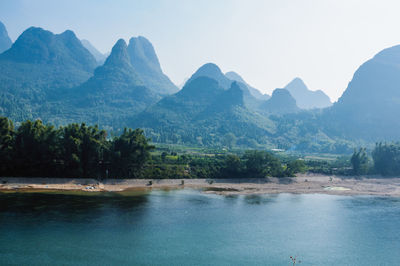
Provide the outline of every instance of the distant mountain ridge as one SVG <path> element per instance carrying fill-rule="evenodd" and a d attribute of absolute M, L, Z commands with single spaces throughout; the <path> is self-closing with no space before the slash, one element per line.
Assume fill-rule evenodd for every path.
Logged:
<path fill-rule="evenodd" d="M 178 91 L 178 88 L 163 72 L 154 48 L 150 41 L 140 35 L 139 37 L 134 37 L 129 40 L 129 44 L 127 48 L 130 58 L 132 66 L 135 70 L 140 76 L 145 85 L 154 92 L 164 95 L 172 94 Z"/>
<path fill-rule="evenodd" d="M 60 34 L 54 34 L 41 28 L 31 27 L 24 31 L 12 45 L 11 48 L 0 55 L 0 113 L 18 121 L 26 119 L 33 119 L 42 117 L 44 114 L 51 95 L 56 94 L 60 91 L 68 89 L 78 85 L 85 81 L 92 75 L 93 71 L 97 64 L 95 59 L 86 48 L 85 49 L 72 31 L 66 31 Z"/>
<path fill-rule="evenodd" d="M 223 74 L 221 70 L 216 64 L 212 63 L 207 63 L 203 65 L 187 80 L 186 84 L 197 78 L 202 76 L 211 78 L 217 81 L 218 82 L 220 87 L 226 90 L 229 89 L 233 81 L 229 79 Z"/>
<path fill-rule="evenodd" d="M 11 47 L 12 43 L 12 42 L 9 36 L 6 28 L 4 24 L 0 21 L 0 53 L 1 53 L 7 50 Z"/>
<path fill-rule="evenodd" d="M 73 67 L 91 73 L 97 64 L 91 53 L 84 47 L 72 31 L 68 30 L 60 34 L 54 34 L 41 28 L 31 27 L 22 33 L 9 50 L 0 55 L 0 60 L 6 60 L 20 63 L 39 64 L 60 65 L 64 67 Z"/>
<path fill-rule="evenodd" d="M 398 117 L 400 113 L 400 44 L 383 50 L 359 67 L 355 73 L 347 88 L 337 102 L 329 109 L 325 111 L 326 115 L 325 119 L 332 121 L 332 124 L 327 126 L 332 132 L 346 137 L 367 139 L 371 141 L 386 140 L 399 140 L 400 124 Z"/>
<path fill-rule="evenodd" d="M 303 109 L 324 108 L 328 107 L 332 105 L 330 98 L 321 90 L 313 91 L 309 90 L 303 81 L 299 78 L 295 78 L 288 84 L 284 88 L 289 91 L 291 95 L 295 98 L 298 106 Z"/>
<path fill-rule="evenodd" d="M 142 111 L 147 107 L 160 99 L 160 96 L 154 93 L 148 88 L 144 86 L 143 82 L 132 66 L 125 40 L 119 39 L 112 49 L 111 53 L 103 65 L 96 68 L 92 77 L 84 83 L 58 98 L 55 104 L 67 103 L 64 112 L 71 122 L 79 118 L 85 118 L 84 121 L 94 122 L 111 125 L 120 125 L 123 120 Z M 73 112 L 68 111 L 68 109 L 76 110 Z M 58 117 L 52 117 L 55 121 Z M 77 118 L 73 116 L 77 114 Z"/>
<path fill-rule="evenodd" d="M 109 54 L 108 55 L 106 54 L 101 53 L 98 49 L 91 44 L 88 40 L 82 39 L 81 42 L 84 47 L 94 56 L 97 62 L 101 65 L 104 63 Z"/>
<path fill-rule="evenodd" d="M 221 70 L 216 64 L 212 63 L 206 63 L 199 68 L 188 80 L 186 84 L 192 80 L 203 76 L 211 78 L 215 80 L 219 83 L 220 87 L 226 90 L 230 88 L 233 82 L 237 82 L 239 87 L 243 92 L 244 102 L 247 108 L 254 110 L 258 110 L 263 101 L 263 100 L 254 96 L 253 95 L 250 90 L 249 86 L 237 73 L 236 76 L 237 80 L 229 79 Z"/>
<path fill-rule="evenodd" d="M 73 32 L 68 30 L 60 34 L 55 34 L 42 28 L 30 27 L 22 33 L 10 49 L 0 55 L 0 113 L 16 120 L 33 119 L 39 118 L 53 122 L 58 126 L 67 122 L 82 121 L 119 127 L 124 123 L 123 119 L 138 113 L 157 101 L 164 95 L 178 89 L 163 73 L 153 47 L 149 41 L 142 37 L 136 39 L 132 38 L 128 47 L 124 40 L 119 40 L 113 48 L 113 52 L 108 56 L 103 65 L 99 66 L 93 54 L 94 46 L 91 52 L 82 44 L 91 45 L 87 42 L 79 40 Z"/>
<path fill-rule="evenodd" d="M 195 77 L 194 75 L 178 93 L 164 98 L 154 105 L 150 107 L 140 114 L 132 119 L 132 126 L 144 128 L 149 136 L 156 142 L 185 141 L 192 142 L 196 140 L 199 144 L 206 145 L 211 145 L 223 141 L 225 134 L 232 133 L 243 142 L 246 142 L 246 138 L 253 137 L 266 142 L 266 136 L 272 132 L 274 125 L 266 118 L 245 108 L 243 90 L 237 82 L 232 82 L 231 86 L 227 89 L 223 88 L 218 81 L 212 78 L 204 76 Z M 256 131 L 260 134 L 258 136 L 254 135 Z M 175 138 L 179 135 L 179 140 Z"/>
<path fill-rule="evenodd" d="M 294 98 L 287 89 L 275 89 L 272 94 L 271 98 L 264 103 L 261 108 L 266 112 L 268 113 L 275 114 L 284 114 L 295 113 L 300 111 L 300 108 L 297 106 L 296 101 Z"/>
<path fill-rule="evenodd" d="M 267 94 L 263 94 L 257 89 L 251 86 L 237 73 L 233 71 L 231 71 L 224 74 L 229 79 L 233 81 L 236 81 L 245 84 L 248 88 L 251 94 L 256 98 L 262 100 L 267 100 L 271 97 Z"/>

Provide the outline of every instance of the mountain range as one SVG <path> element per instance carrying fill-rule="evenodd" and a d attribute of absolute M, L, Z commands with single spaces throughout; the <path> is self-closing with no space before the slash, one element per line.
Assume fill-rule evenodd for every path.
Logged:
<path fill-rule="evenodd" d="M 39 110 L 48 104 L 49 95 L 55 94 L 78 85 L 87 80 L 91 75 L 97 64 L 95 59 L 88 50 L 83 47 L 72 31 L 66 31 L 60 34 L 54 34 L 41 28 L 31 27 L 23 32 L 7 51 L 0 54 L 0 103 L 1 113 L 18 121 L 43 117 Z"/>
<path fill-rule="evenodd" d="M 397 116 L 400 112 L 400 46 L 395 46 L 384 50 L 359 67 L 340 100 L 332 105 L 330 98 L 321 91 L 310 91 L 300 78 L 296 78 L 283 88 L 274 90 L 271 96 L 264 94 L 247 83 L 238 73 L 231 71 L 224 74 L 215 63 L 204 64 L 188 79 L 180 91 L 163 72 L 155 50 L 150 41 L 141 36 L 131 38 L 127 44 L 123 39 L 118 40 L 108 55 L 101 54 L 90 42 L 78 39 L 74 33 L 68 30 L 59 34 L 35 27 L 28 28 L 12 43 L 3 24 L 0 24 L 0 47 L 5 47 L 0 56 L 0 114 L 19 122 L 28 119 L 39 119 L 59 125 L 74 122 L 96 123 L 109 131 L 117 132 L 126 126 L 143 128 L 148 136 L 155 142 L 218 146 L 234 145 L 238 147 L 267 148 L 279 147 L 284 149 L 323 152 L 350 152 L 357 142 L 363 141 L 368 143 L 385 140 L 398 140 L 400 128 Z"/>

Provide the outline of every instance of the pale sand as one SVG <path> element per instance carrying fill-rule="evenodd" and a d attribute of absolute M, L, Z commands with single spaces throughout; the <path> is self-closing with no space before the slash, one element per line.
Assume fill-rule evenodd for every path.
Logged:
<path fill-rule="evenodd" d="M 32 191 L 55 190 L 100 191 L 116 191 L 135 190 L 158 189 L 177 189 L 182 188 L 203 189 L 204 193 L 214 193 L 226 195 L 245 194 L 308 193 L 318 193 L 340 195 L 371 195 L 400 197 L 400 177 L 384 178 L 378 176 L 358 177 L 360 178 L 348 177 L 313 175 L 308 174 L 306 175 L 299 175 L 295 178 L 243 179 L 215 179 L 211 180 L 201 179 L 184 179 L 184 185 L 182 185 L 182 179 L 129 179 L 122 180 L 116 179 L 111 179 L 100 182 L 93 179 L 38 178 L 16 178 L 6 177 L 0 178 L 0 190 L 5 191 Z M 152 180 L 152 186 L 148 183 Z"/>

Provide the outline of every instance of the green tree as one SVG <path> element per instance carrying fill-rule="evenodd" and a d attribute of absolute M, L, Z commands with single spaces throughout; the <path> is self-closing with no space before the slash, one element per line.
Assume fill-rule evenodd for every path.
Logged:
<path fill-rule="evenodd" d="M 377 143 L 372 153 L 374 164 L 374 168 L 377 173 L 384 175 L 396 175 L 400 174 L 400 143 L 395 143 L 389 144 Z"/>
<path fill-rule="evenodd" d="M 54 127 L 50 125 L 45 125 L 39 120 L 32 122 L 28 120 L 28 121 L 22 123 L 16 132 L 15 143 L 15 151 L 14 158 L 16 166 L 16 173 L 20 175 L 45 176 L 51 176 L 56 174 L 56 163 L 59 156 L 58 135 L 58 131 L 54 129 Z"/>
<path fill-rule="evenodd" d="M 240 158 L 236 155 L 227 155 L 225 159 L 225 170 L 223 174 L 225 178 L 237 178 L 242 176 L 242 162 Z"/>
<path fill-rule="evenodd" d="M 263 178 L 269 176 L 280 177 L 284 176 L 284 170 L 281 163 L 279 159 L 272 155 L 271 153 L 263 151 L 258 151 L 246 151 L 243 157 L 245 161 L 246 173 L 247 177 L 258 178 Z"/>
<path fill-rule="evenodd" d="M 14 151 L 14 127 L 12 121 L 5 117 L 0 117 L 0 172 L 4 174 L 10 174 L 11 169 L 12 165 L 12 158 Z"/>
<path fill-rule="evenodd" d="M 351 158 L 351 162 L 353 169 L 353 171 L 355 175 L 359 175 L 366 174 L 368 171 L 368 163 L 369 161 L 367 153 L 365 148 L 361 148 L 357 151 L 356 149 L 353 153 L 353 154 Z"/>
<path fill-rule="evenodd" d="M 236 137 L 233 133 L 230 132 L 230 133 L 225 134 L 223 138 L 223 142 L 224 146 L 225 146 L 231 149 L 232 148 L 236 145 L 237 138 Z"/>
<path fill-rule="evenodd" d="M 292 160 L 287 164 L 286 171 L 286 175 L 290 176 L 294 176 L 296 173 L 303 172 L 306 170 L 306 166 L 304 160 Z"/>
<path fill-rule="evenodd" d="M 108 143 L 106 139 L 107 133 L 103 130 L 99 130 L 98 126 L 87 126 L 83 123 L 81 124 L 71 124 L 59 129 L 63 137 L 60 140 L 62 152 L 61 158 L 62 158 L 64 165 L 64 175 L 72 177 L 84 177 L 97 178 L 102 176 L 101 162 L 103 162 L 104 153 L 108 148 Z"/>
<path fill-rule="evenodd" d="M 134 130 L 125 128 L 121 136 L 117 137 L 112 141 L 109 153 L 110 163 L 111 161 L 110 172 L 111 176 L 116 177 L 123 178 L 140 177 L 143 167 L 150 157 L 150 151 L 155 147 L 148 144 L 148 139 L 143 135 L 143 130 L 139 129 Z"/>

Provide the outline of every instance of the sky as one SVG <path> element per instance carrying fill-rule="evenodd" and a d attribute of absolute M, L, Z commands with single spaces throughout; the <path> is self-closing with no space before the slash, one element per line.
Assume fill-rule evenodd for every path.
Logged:
<path fill-rule="evenodd" d="M 335 101 L 341 96 L 359 66 L 382 49 L 400 44 L 400 15 L 400 1 L 391 0 L 214 0 L 53 0 L 0 0 L 0 19 L 5 25 L 13 42 L 26 29 L 31 26 L 38 26 L 56 33 L 60 33 L 67 29 L 73 30 L 80 39 L 87 39 L 102 52 L 108 52 L 120 37 L 128 41 L 130 37 L 142 35 L 149 39 L 154 45 L 164 72 L 178 85 L 193 74 L 204 63 L 212 62 L 217 64 L 223 72 L 234 71 L 238 73 L 251 85 L 266 93 L 270 93 L 276 88 L 282 88 L 294 78 L 299 76 L 311 90 L 321 89 Z"/>

